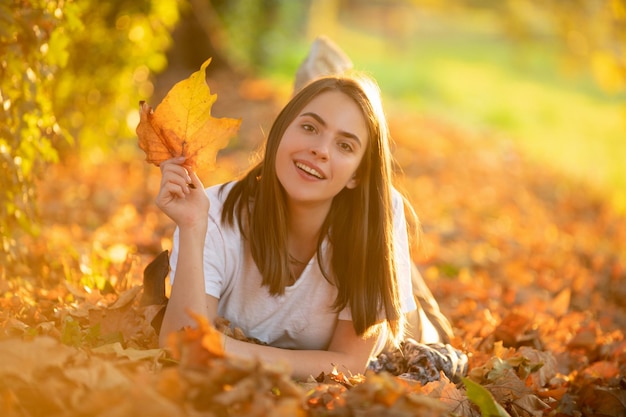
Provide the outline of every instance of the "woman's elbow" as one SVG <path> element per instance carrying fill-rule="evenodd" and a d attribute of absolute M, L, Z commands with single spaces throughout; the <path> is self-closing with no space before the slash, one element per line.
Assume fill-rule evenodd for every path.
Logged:
<path fill-rule="evenodd" d="M 336 368 L 338 372 L 342 372 L 348 375 L 353 375 L 364 374 L 366 370 L 369 363 L 369 358 L 365 359 L 357 357 L 350 355 L 341 358 L 342 360 L 335 362 L 329 366 Z"/>

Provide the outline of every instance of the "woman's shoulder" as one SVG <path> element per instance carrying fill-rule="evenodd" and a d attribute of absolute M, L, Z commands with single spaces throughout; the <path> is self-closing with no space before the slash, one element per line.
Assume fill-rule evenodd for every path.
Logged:
<path fill-rule="evenodd" d="M 224 203 L 230 192 L 235 184 L 235 181 L 225 183 L 217 184 L 206 188 L 205 191 L 212 204 L 215 201 L 221 205 Z"/>
<path fill-rule="evenodd" d="M 392 205 L 392 209 L 395 215 L 401 213 L 403 218 L 405 217 L 405 213 L 410 213 L 409 215 L 414 221 L 419 223 L 419 219 L 416 212 L 414 207 L 411 203 L 409 198 L 395 187 L 392 187 L 391 192 Z"/>
<path fill-rule="evenodd" d="M 391 190 L 392 205 L 394 210 L 395 211 L 401 208 L 403 208 L 404 202 L 404 197 L 402 193 L 395 187 L 392 187 Z"/>

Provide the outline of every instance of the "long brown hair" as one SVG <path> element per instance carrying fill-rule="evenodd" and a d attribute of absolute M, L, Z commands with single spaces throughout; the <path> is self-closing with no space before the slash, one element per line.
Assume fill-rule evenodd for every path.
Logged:
<path fill-rule="evenodd" d="M 400 337 L 403 329 L 403 316 L 401 312 L 394 257 L 392 194 L 392 164 L 389 133 L 377 84 L 369 76 L 327 76 L 315 80 L 296 93 L 276 118 L 267 138 L 263 160 L 256 165 L 240 180 L 236 182 L 226 199 L 222 215 L 222 222 L 232 225 L 236 219 L 250 246 L 252 256 L 263 277 L 263 283 L 273 295 L 281 295 L 291 280 L 287 248 L 287 209 L 284 190 L 277 177 L 275 169 L 277 149 L 285 131 L 305 105 L 321 93 L 327 91 L 339 91 L 352 98 L 362 111 L 367 125 L 369 138 L 367 148 L 357 171 L 359 183 L 354 189 L 345 188 L 334 198 L 328 215 L 321 231 L 317 250 L 319 266 L 327 279 L 337 287 L 338 293 L 333 305 L 337 312 L 349 305 L 356 334 L 363 335 L 370 332 L 375 324 L 384 321 L 395 340 Z M 325 270 L 321 245 L 327 237 L 331 247 L 330 272 Z"/>

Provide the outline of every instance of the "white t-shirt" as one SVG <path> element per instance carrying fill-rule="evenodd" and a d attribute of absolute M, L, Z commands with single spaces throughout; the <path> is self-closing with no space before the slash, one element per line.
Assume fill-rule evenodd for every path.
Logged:
<path fill-rule="evenodd" d="M 248 337 L 253 337 L 276 347 L 295 349 L 327 350 L 338 320 L 352 320 L 349 307 L 339 312 L 333 311 L 332 305 L 337 295 L 337 288 L 324 279 L 315 254 L 293 286 L 286 287 L 284 295 L 271 296 L 267 287 L 261 286 L 262 277 L 251 256 L 249 248 L 235 221 L 235 226 L 222 225 L 221 218 L 223 203 L 234 183 L 227 185 L 220 194 L 218 185 L 205 189 L 210 201 L 209 219 L 204 251 L 204 273 L 206 293 L 219 299 L 218 315 L 227 319 L 235 326 L 241 328 Z M 408 240 L 402 198 L 394 189 L 393 198 L 395 249 L 402 309 L 405 313 L 417 309 L 412 292 Z M 178 254 L 178 229 L 175 229 L 172 252 L 170 259 L 171 269 L 170 278 L 174 279 Z M 322 250 L 326 251 L 327 243 L 323 243 Z M 325 264 L 325 270 L 331 270 Z"/>

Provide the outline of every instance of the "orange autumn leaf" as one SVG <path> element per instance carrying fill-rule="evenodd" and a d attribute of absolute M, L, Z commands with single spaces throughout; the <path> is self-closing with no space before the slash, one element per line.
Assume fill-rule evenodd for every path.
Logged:
<path fill-rule="evenodd" d="M 194 72 L 190 77 L 177 83 L 168 93 L 154 111 L 146 102 L 140 102 L 140 121 L 136 129 L 140 147 L 146 154 L 146 161 L 158 166 L 164 161 L 173 157 L 186 156 L 188 165 L 202 177 L 202 173 L 214 169 L 217 152 L 226 146 L 229 139 L 237 133 L 241 119 L 217 118 L 211 116 L 211 107 L 217 98 L 217 94 L 212 94 L 206 81 L 205 71 L 211 61 L 210 57 L 202 65 L 199 71 Z"/>
<path fill-rule="evenodd" d="M 214 326 L 210 324 L 207 318 L 190 310 L 186 311 L 193 319 L 197 323 L 197 327 L 186 327 L 179 332 L 171 333 L 168 337 L 167 344 L 174 358 L 178 360 L 183 364 L 197 366 L 206 366 L 213 358 L 221 358 L 225 356 L 223 344 L 223 336 Z"/>

